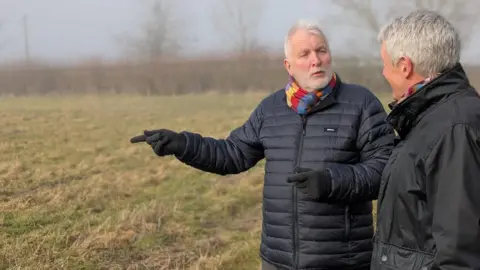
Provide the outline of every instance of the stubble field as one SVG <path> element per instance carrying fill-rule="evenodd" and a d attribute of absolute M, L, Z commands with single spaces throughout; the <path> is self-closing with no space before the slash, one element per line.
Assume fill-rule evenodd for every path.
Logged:
<path fill-rule="evenodd" d="M 130 145 L 129 138 L 147 129 L 165 128 L 198 132 L 206 136 L 222 138 L 227 136 L 230 130 L 242 124 L 257 104 L 268 93 L 211 94 L 170 97 L 102 96 L 0 98 L 0 233 L 0 269 L 253 269 L 257 269 L 259 264 L 258 250 L 260 233 L 263 161 L 248 172 L 231 176 L 219 176 L 202 172 L 186 166 L 171 157 L 158 158 L 147 144 Z"/>

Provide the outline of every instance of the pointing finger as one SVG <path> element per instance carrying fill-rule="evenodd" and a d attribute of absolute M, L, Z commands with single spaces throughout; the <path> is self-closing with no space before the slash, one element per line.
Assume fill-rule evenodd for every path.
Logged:
<path fill-rule="evenodd" d="M 137 135 L 139 136 L 132 137 L 130 140 L 131 143 L 136 143 L 145 142 L 147 138 L 145 135 Z"/>

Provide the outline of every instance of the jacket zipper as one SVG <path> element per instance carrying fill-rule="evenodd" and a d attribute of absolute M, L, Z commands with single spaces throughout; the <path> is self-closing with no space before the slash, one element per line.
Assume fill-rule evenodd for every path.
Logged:
<path fill-rule="evenodd" d="M 294 246 L 293 250 L 294 254 L 294 261 L 295 269 L 298 269 L 298 256 L 297 247 L 299 246 L 298 241 L 299 243 L 298 234 L 298 224 L 297 194 L 297 190 L 295 186 L 294 185 L 292 186 L 293 192 L 293 214 L 294 218 L 293 227 L 293 236 Z M 302 115 L 301 117 L 302 119 L 302 128 L 299 145 L 298 147 L 297 156 L 296 162 L 294 168 L 295 169 L 299 166 L 301 159 L 302 152 L 303 148 L 304 139 L 306 132 L 306 127 L 307 121 L 306 117 Z"/>

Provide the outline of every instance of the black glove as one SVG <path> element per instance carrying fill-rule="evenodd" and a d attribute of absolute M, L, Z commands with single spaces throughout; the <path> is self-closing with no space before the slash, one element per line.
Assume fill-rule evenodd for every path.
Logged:
<path fill-rule="evenodd" d="M 310 197 L 317 200 L 325 198 L 330 194 L 331 190 L 331 182 L 332 180 L 329 171 L 325 170 L 315 170 L 303 168 L 297 168 L 295 174 L 287 178 L 287 183 L 294 183 L 301 191 L 305 193 Z"/>
<path fill-rule="evenodd" d="M 137 136 L 129 140 L 133 143 L 141 142 L 144 141 L 150 145 L 155 153 L 159 156 L 174 155 L 181 155 L 185 151 L 186 145 L 186 139 L 184 135 L 170 130 L 164 129 L 160 129 L 158 130 L 145 130 L 143 135 Z"/>

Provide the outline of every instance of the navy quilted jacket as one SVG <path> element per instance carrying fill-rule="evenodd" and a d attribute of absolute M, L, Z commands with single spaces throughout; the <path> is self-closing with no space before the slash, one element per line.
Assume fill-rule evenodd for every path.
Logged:
<path fill-rule="evenodd" d="M 177 158 L 184 163 L 201 170 L 221 175 L 241 173 L 249 169 L 262 159 L 266 158 L 264 183 L 263 220 L 260 254 L 265 261 L 283 269 L 355 269 L 368 268 L 371 261 L 373 229 L 371 201 L 377 198 L 382 171 L 393 147 L 394 135 L 393 130 L 386 122 L 386 113 L 378 99 L 367 89 L 358 85 L 344 83 L 340 81 L 334 91 L 315 107 L 312 113 L 303 118 L 287 106 L 285 91 L 282 89 L 265 98 L 242 126 L 237 128 L 225 139 L 216 139 L 185 131 L 181 133 L 187 137 L 187 150 Z M 327 200 L 315 202 L 299 191 L 285 180 L 294 172 L 296 167 L 329 170 L 332 176 L 332 190 Z"/>

